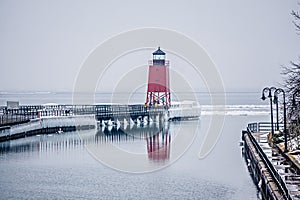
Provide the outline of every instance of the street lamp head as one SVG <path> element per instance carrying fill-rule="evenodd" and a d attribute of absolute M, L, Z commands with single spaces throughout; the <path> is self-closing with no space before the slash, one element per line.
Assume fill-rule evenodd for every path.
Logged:
<path fill-rule="evenodd" d="M 274 94 L 277 95 L 281 93 L 285 94 L 285 91 L 281 88 L 279 88 L 275 90 Z"/>
<path fill-rule="evenodd" d="M 267 97 L 272 98 L 272 94 L 271 94 L 273 90 L 276 91 L 276 87 L 270 87 L 269 92 L 269 96 Z"/>
<path fill-rule="evenodd" d="M 261 99 L 264 101 L 266 98 L 264 93 L 263 92 Z"/>
<path fill-rule="evenodd" d="M 269 90 L 269 94 L 268 97 L 271 98 L 272 98 L 271 90 Z"/>

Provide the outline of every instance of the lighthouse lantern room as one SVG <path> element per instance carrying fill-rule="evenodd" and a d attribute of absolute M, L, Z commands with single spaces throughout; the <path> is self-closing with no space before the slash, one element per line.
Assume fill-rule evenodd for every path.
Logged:
<path fill-rule="evenodd" d="M 169 107 L 171 103 L 170 94 L 169 68 L 169 61 L 165 59 L 166 54 L 159 47 L 156 51 L 152 53 L 153 55 L 153 59 L 149 61 L 148 83 L 148 86 L 146 100 L 145 106 L 162 106 Z"/>

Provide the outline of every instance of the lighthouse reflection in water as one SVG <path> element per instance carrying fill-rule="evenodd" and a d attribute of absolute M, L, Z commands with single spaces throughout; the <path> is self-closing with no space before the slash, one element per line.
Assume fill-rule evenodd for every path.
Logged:
<path fill-rule="evenodd" d="M 168 122 L 159 125 L 147 126 L 139 126 L 135 125 L 133 126 L 129 126 L 123 129 L 116 126 L 109 126 L 101 127 L 98 131 L 96 135 L 96 143 L 105 143 L 110 142 L 120 147 L 129 151 L 139 151 L 141 153 L 147 152 L 148 160 L 155 163 L 165 163 L 169 161 L 170 157 L 171 140 L 170 123 Z M 136 150 L 138 146 L 138 150 Z M 141 148 L 143 152 L 141 152 Z"/>
<path fill-rule="evenodd" d="M 147 138 L 147 148 L 148 156 L 149 160 L 156 161 L 162 161 L 169 160 L 170 156 L 170 148 L 171 136 L 168 132 L 168 128 L 166 131 L 162 131 L 158 132 L 152 136 Z"/>

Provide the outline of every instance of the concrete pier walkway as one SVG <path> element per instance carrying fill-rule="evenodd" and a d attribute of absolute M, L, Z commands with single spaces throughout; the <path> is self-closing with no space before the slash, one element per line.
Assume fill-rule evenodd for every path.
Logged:
<path fill-rule="evenodd" d="M 269 185 L 269 188 L 274 188 L 274 183 L 277 189 L 273 189 L 273 193 L 277 194 L 269 198 L 274 199 L 280 199 L 280 196 L 285 199 L 300 199 L 300 179 L 299 156 L 292 155 L 291 153 L 284 153 L 283 151 L 284 147 L 283 144 L 275 144 L 271 143 L 268 139 L 268 132 L 254 132 L 249 129 L 243 132 L 244 149 L 247 158 L 246 160 L 248 167 L 251 166 L 250 173 L 251 171 L 253 179 L 262 193 L 266 192 L 260 188 L 262 188 L 262 174 L 267 173 L 266 180 L 265 178 L 264 183 Z M 252 154 L 255 155 L 260 155 L 257 157 L 253 156 L 250 160 L 249 158 Z M 259 163 L 258 159 L 262 162 L 264 167 L 258 164 Z M 266 194 L 268 199 L 270 195 Z M 248 148 L 252 145 L 252 148 Z M 247 137 L 252 139 L 247 139 Z"/>
<path fill-rule="evenodd" d="M 27 123 L 23 123 L 7 127 L 4 129 L 0 130 L 0 142 L 34 135 L 41 134 L 57 133 L 70 131 L 90 129 L 96 129 L 96 121 L 94 115 L 81 115 L 79 116 L 51 116 L 38 118 L 29 120 Z"/>
<path fill-rule="evenodd" d="M 273 165 L 275 169 L 276 170 L 277 170 L 287 188 L 289 193 L 290 193 L 292 199 L 300 199 L 300 174 L 298 173 L 299 169 L 295 168 L 290 161 L 286 156 L 287 154 L 282 151 L 277 147 L 279 146 L 275 144 L 272 148 L 268 142 L 268 133 L 255 133 L 253 134 L 256 139 L 266 155 Z"/>

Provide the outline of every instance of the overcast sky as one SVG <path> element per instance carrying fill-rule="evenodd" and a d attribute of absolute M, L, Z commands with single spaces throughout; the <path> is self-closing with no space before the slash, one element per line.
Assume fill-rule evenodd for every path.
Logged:
<path fill-rule="evenodd" d="M 75 80 L 81 66 L 91 51 L 104 41 L 114 35 L 128 30 L 145 27 L 157 27 L 171 29 L 187 35 L 201 45 L 207 52 L 216 65 L 221 74 L 226 91 L 260 91 L 265 86 L 274 85 L 281 81 L 281 65 L 288 64 L 290 60 L 297 60 L 300 53 L 300 36 L 296 34 L 292 21 L 291 10 L 300 10 L 297 1 L 271 0 L 262 1 L 258 0 L 245 1 L 233 0 L 219 1 L 215 0 L 173 1 L 152 0 L 148 1 L 77 1 L 73 0 L 53 1 L 44 1 L 40 0 L 32 1 L 0 0 L 0 64 L 1 70 L 0 91 L 72 91 Z"/>

